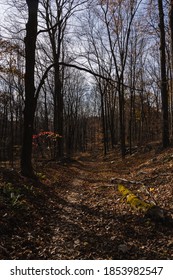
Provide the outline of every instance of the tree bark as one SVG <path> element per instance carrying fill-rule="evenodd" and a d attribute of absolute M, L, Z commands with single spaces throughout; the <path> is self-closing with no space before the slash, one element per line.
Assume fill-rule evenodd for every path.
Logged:
<path fill-rule="evenodd" d="M 36 105 L 37 101 L 35 97 L 35 85 L 34 81 L 35 57 L 36 44 L 37 34 L 37 24 L 38 0 L 26 0 L 28 7 L 28 21 L 26 25 L 25 49 L 25 55 L 26 59 L 25 64 L 25 99 L 24 118 L 23 139 L 21 159 L 21 171 L 23 175 L 29 177 L 33 177 L 34 175 L 32 164 L 32 144 L 33 128 Z"/>
<path fill-rule="evenodd" d="M 173 126 L 172 128 L 173 122 L 173 0 L 170 0 L 169 9 L 169 25 L 170 29 L 171 43 L 171 51 L 170 55 L 171 59 L 171 88 L 170 86 L 171 91 L 170 102 L 171 102 L 170 106 L 171 112 L 170 111 L 171 121 L 171 137 L 173 134 Z"/>
<path fill-rule="evenodd" d="M 121 86 L 120 84 L 118 88 L 119 100 L 119 110 L 120 126 L 120 133 L 121 149 L 121 154 L 123 159 L 125 158 L 126 152 L 125 135 L 125 107 L 124 92 L 124 88 L 123 83 Z M 123 79 L 122 80 L 123 82 Z"/>
<path fill-rule="evenodd" d="M 166 54 L 165 50 L 166 48 L 165 35 L 165 31 L 164 16 L 163 5 L 162 0 L 158 0 L 159 18 L 160 38 L 160 54 L 161 74 L 161 88 L 162 108 L 162 142 L 163 148 L 165 148 L 169 146 L 169 124 L 168 105 L 168 84 L 166 70 Z"/>
<path fill-rule="evenodd" d="M 64 144 L 63 137 L 64 133 L 63 129 L 64 125 L 63 108 L 64 108 L 63 101 L 62 84 L 60 76 L 60 73 L 59 64 L 57 63 L 54 68 L 55 70 L 55 89 L 54 94 L 55 98 L 54 103 L 54 132 L 59 134 L 60 136 L 57 140 L 57 144 L 55 156 L 56 159 L 61 159 L 64 155 Z"/>

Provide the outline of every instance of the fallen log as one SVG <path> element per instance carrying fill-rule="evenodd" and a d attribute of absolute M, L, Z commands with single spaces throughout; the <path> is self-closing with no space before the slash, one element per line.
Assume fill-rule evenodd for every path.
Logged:
<path fill-rule="evenodd" d="M 118 187 L 118 191 L 122 194 L 123 198 L 125 198 L 127 202 L 128 203 L 129 203 L 131 207 L 142 212 L 145 212 L 153 206 L 153 204 L 149 203 L 146 202 L 137 197 L 135 194 L 126 187 L 121 184 L 119 184 Z"/>
<path fill-rule="evenodd" d="M 126 187 L 121 184 L 118 185 L 118 190 L 122 195 L 125 200 L 126 198 L 127 203 L 134 209 L 143 213 L 145 217 L 150 219 L 156 222 L 166 222 L 168 218 L 166 211 L 155 204 L 153 203 L 149 203 L 142 200 L 138 197 L 131 191 Z"/>

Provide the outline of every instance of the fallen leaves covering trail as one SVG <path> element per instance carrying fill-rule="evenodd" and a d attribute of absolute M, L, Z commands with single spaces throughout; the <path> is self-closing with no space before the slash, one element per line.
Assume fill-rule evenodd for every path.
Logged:
<path fill-rule="evenodd" d="M 152 154 L 135 157 L 129 157 L 124 161 L 108 157 L 94 159 L 89 156 L 78 157 L 73 161 L 62 164 L 50 162 L 40 167 L 40 182 L 36 182 L 23 178 L 17 172 L 0 169 L 0 207 L 1 211 L 0 232 L 1 241 L 0 248 L 0 259 L 173 259 L 173 232 L 172 227 L 153 222 L 147 219 L 143 218 L 141 214 L 134 211 L 123 201 L 115 183 L 111 183 L 111 177 L 126 179 L 128 187 L 137 192 L 141 186 L 137 184 L 128 184 L 128 180 L 141 181 L 150 187 L 152 195 L 161 207 L 172 208 L 172 172 L 171 165 L 173 161 L 166 153 L 158 156 L 153 160 Z"/>

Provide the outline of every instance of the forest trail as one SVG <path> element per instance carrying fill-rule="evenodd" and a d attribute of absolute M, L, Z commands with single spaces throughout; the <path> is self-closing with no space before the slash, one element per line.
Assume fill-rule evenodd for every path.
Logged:
<path fill-rule="evenodd" d="M 127 180 L 126 186 L 134 191 L 139 192 L 141 185 L 134 183 L 140 181 L 149 184 L 154 199 L 158 201 L 159 205 L 171 210 L 172 204 L 172 164 L 173 160 L 172 151 L 156 156 L 150 153 L 145 155 L 128 156 L 125 161 L 113 155 L 106 157 L 92 157 L 88 155 L 82 155 L 63 163 L 50 162 L 38 165 L 40 182 L 36 182 L 22 177 L 17 172 L 1 169 L 1 188 L 3 185 L 2 197 L 0 206 L 2 211 L 2 218 L 0 230 L 1 239 L 0 250 L 1 259 L 171 259 L 173 255 L 173 239 L 171 227 L 145 219 L 141 214 L 131 209 L 129 205 L 123 201 L 121 196 L 117 189 L 117 179 Z M 4 193 L 4 184 L 7 189 Z M 110 182 L 112 177 L 114 182 Z"/>
<path fill-rule="evenodd" d="M 103 235 L 103 230 L 107 233 L 109 227 L 107 220 L 112 219 L 112 223 L 114 220 L 113 213 L 105 211 L 102 207 L 104 204 L 105 198 L 101 197 L 100 194 L 105 192 L 105 197 L 106 197 L 106 188 L 110 188 L 114 191 L 114 185 L 110 183 L 110 176 L 109 174 L 110 170 L 106 168 L 105 164 L 102 162 L 93 161 L 90 157 L 71 163 L 69 172 L 73 172 L 73 179 L 70 186 L 58 192 L 60 197 L 63 199 L 64 203 L 61 208 L 61 215 L 58 210 L 55 214 L 57 223 L 54 229 L 54 235 L 52 239 L 52 242 L 48 250 L 51 251 L 52 258 L 59 259 L 93 259 L 101 258 L 103 251 L 108 253 L 111 248 L 110 245 L 106 246 L 105 233 Z M 63 218 L 62 223 L 59 221 Z M 115 239 L 112 236 L 112 241 Z M 113 203 L 112 197 L 110 199 Z"/>

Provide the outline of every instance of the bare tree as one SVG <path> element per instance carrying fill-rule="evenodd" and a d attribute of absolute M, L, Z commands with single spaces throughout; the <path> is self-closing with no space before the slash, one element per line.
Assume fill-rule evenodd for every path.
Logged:
<path fill-rule="evenodd" d="M 62 158 L 64 153 L 64 142 L 63 144 L 64 136 L 64 130 L 63 132 L 64 125 L 63 110 L 64 106 L 63 97 L 63 65 L 60 65 L 59 61 L 63 62 L 64 58 L 63 45 L 67 29 L 67 25 L 70 18 L 86 1 L 71 0 L 71 1 L 64 0 L 62 1 L 57 1 L 44 0 L 42 3 L 42 9 L 40 9 L 40 13 L 45 22 L 46 28 L 49 38 L 51 47 L 52 59 L 54 66 L 53 65 L 54 71 L 54 132 L 62 136 L 57 139 L 57 145 L 55 157 L 58 158 Z"/>
<path fill-rule="evenodd" d="M 33 130 L 34 118 L 36 107 L 37 101 L 35 97 L 35 80 L 34 76 L 35 72 L 35 54 L 36 50 L 37 28 L 38 23 L 37 18 L 38 10 L 38 6 L 39 0 L 26 0 L 28 8 L 28 21 L 26 25 L 25 49 L 25 59 L 26 63 L 25 78 L 25 100 L 24 117 L 23 140 L 21 160 L 21 171 L 23 175 L 31 177 L 35 176 L 33 171 L 32 162 L 32 142 Z"/>
<path fill-rule="evenodd" d="M 165 34 L 165 30 L 164 15 L 163 4 L 162 0 L 158 0 L 159 21 L 160 37 L 160 57 L 161 77 L 161 86 L 162 106 L 162 111 L 163 115 L 162 120 L 162 143 L 164 148 L 168 147 L 169 145 L 169 122 L 168 103 L 168 82 L 166 68 L 166 49 Z"/>
<path fill-rule="evenodd" d="M 109 44 L 111 53 L 113 58 L 116 76 L 118 84 L 117 86 L 119 102 L 119 111 L 120 131 L 121 149 L 122 157 L 124 158 L 126 153 L 125 142 L 126 137 L 125 136 L 125 97 L 124 78 L 126 63 L 127 62 L 128 50 L 130 36 L 132 23 L 136 13 L 141 1 L 133 1 L 129 2 L 122 0 L 115 4 L 113 1 L 105 1 L 101 2 L 101 8 L 103 15 L 104 22 L 106 27 Z"/>

